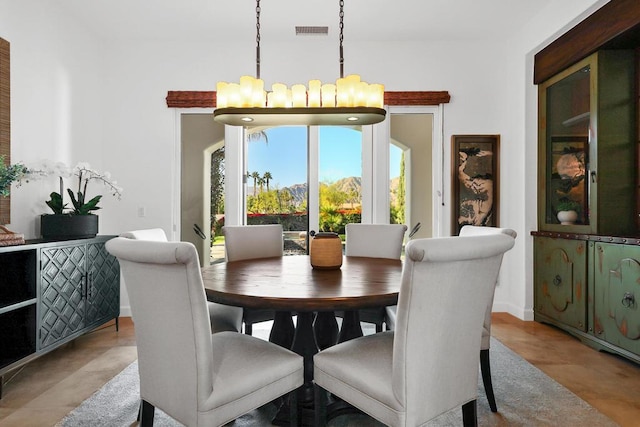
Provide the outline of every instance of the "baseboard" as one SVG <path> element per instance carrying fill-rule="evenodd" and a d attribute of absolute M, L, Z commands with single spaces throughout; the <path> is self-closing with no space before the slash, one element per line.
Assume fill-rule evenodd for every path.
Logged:
<path fill-rule="evenodd" d="M 504 312 L 508 313 L 517 318 L 521 320 L 528 321 L 534 320 L 534 313 L 532 309 L 526 309 L 514 305 L 509 303 L 494 302 L 492 309 L 492 312 Z"/>

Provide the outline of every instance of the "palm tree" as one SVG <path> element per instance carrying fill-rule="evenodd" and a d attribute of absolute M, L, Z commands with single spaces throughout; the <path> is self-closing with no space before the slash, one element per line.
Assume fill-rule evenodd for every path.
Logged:
<path fill-rule="evenodd" d="M 271 191 L 270 190 L 269 185 L 269 181 L 274 178 L 273 177 L 272 174 L 268 171 L 266 171 L 263 176 L 263 178 L 266 182 L 267 192 Z"/>
<path fill-rule="evenodd" d="M 252 130 L 247 129 L 246 134 L 247 142 L 258 141 L 264 139 L 265 143 L 268 144 L 268 138 L 267 134 L 263 129 L 262 131 Z"/>
<path fill-rule="evenodd" d="M 253 178 L 253 193 L 254 197 L 256 196 L 257 182 L 260 178 L 261 179 L 260 175 L 257 171 L 253 171 L 255 172 L 251 173 L 251 177 Z"/>
<path fill-rule="evenodd" d="M 264 178 L 259 176 L 258 179 L 258 184 L 260 188 L 260 193 L 262 193 L 264 189 L 265 180 Z"/>

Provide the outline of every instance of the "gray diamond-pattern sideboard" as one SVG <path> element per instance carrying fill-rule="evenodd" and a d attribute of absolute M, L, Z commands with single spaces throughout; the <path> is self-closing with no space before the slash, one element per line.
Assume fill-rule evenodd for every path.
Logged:
<path fill-rule="evenodd" d="M 117 331 L 120 311 L 120 274 L 117 259 L 109 254 L 104 247 L 104 243 L 115 236 L 100 236 L 93 238 L 62 241 L 50 241 L 32 240 L 23 245 L 0 247 L 0 348 L 0 398 L 2 389 L 2 376 L 7 372 L 54 349 L 103 324 L 114 319 Z"/>

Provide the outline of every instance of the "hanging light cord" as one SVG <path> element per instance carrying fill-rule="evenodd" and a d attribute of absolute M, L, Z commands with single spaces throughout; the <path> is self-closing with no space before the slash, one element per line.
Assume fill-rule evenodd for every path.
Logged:
<path fill-rule="evenodd" d="M 260 80 L 260 14 L 261 10 L 260 5 L 260 0 L 256 0 L 256 78 Z"/>
<path fill-rule="evenodd" d="M 340 57 L 339 60 L 340 74 L 340 78 L 344 78 L 344 59 L 343 46 L 344 14 L 344 0 L 340 0 L 339 5 L 340 3 L 340 7 L 339 18 L 340 18 L 339 25 L 339 53 Z"/>

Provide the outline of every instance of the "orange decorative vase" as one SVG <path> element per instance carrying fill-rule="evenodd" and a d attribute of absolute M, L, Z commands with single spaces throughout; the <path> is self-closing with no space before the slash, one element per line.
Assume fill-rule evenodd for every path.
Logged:
<path fill-rule="evenodd" d="M 336 269 L 340 269 L 343 260 L 342 247 L 342 243 L 340 238 L 337 233 L 327 232 L 321 232 L 313 235 L 313 237 L 310 241 L 310 260 L 311 264 L 314 269 L 324 269 L 329 270 Z"/>

